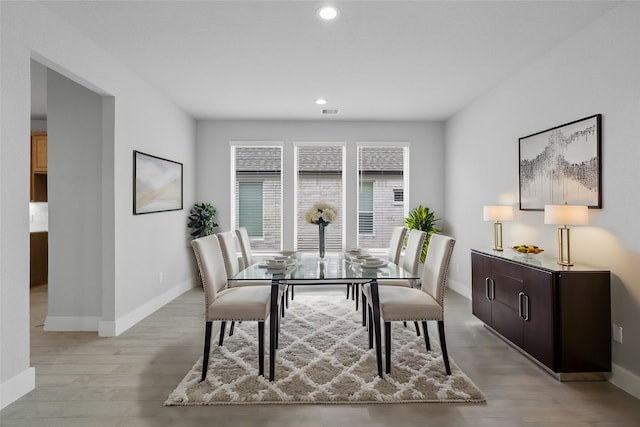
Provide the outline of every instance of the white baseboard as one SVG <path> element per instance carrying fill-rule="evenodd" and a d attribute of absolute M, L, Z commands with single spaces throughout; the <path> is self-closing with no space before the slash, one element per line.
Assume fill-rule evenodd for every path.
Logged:
<path fill-rule="evenodd" d="M 44 331 L 97 331 L 99 322 L 101 318 L 98 316 L 47 316 L 45 320 L 44 327 Z"/>
<path fill-rule="evenodd" d="M 160 308 L 194 287 L 195 280 L 190 279 L 174 287 L 139 307 L 122 316 L 114 321 L 100 321 L 98 327 L 98 335 L 104 337 L 110 337 L 117 336 L 125 331 Z"/>
<path fill-rule="evenodd" d="M 614 363 L 613 362 L 611 375 L 608 381 L 635 397 L 635 398 L 640 399 L 640 377 L 632 372 Z"/>
<path fill-rule="evenodd" d="M 0 384 L 0 410 L 14 402 L 26 394 L 35 389 L 35 368 L 31 367 L 19 374 Z"/>

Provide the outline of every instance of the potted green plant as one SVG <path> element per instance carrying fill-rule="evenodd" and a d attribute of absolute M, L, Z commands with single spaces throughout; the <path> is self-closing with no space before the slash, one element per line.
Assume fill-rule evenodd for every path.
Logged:
<path fill-rule="evenodd" d="M 422 251 L 421 258 L 421 262 L 424 262 L 426 257 L 428 247 L 431 234 L 436 233 L 440 233 L 441 230 L 435 226 L 435 222 L 440 220 L 440 218 L 436 218 L 435 213 L 428 208 L 421 205 L 411 210 L 405 220 L 405 225 L 410 229 L 414 229 L 421 230 L 427 233 L 427 234 Z"/>
<path fill-rule="evenodd" d="M 190 234 L 193 239 L 210 235 L 214 233 L 214 228 L 219 225 L 215 222 L 216 208 L 209 203 L 203 203 L 199 204 L 195 204 L 190 213 L 187 226 L 191 230 Z"/>

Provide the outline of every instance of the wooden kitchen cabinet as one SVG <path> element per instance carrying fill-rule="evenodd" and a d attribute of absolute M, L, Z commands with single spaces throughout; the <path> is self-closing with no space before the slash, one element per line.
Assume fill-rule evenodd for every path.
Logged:
<path fill-rule="evenodd" d="M 31 201 L 36 202 L 44 202 L 48 201 L 47 186 L 48 159 L 47 150 L 48 138 L 46 132 L 32 132 L 31 139 Z"/>
<path fill-rule="evenodd" d="M 595 379 L 611 369 L 610 272 L 579 265 L 565 267 L 558 265 L 554 259 L 540 255 L 527 258 L 507 252 L 484 251 L 475 249 L 471 251 L 472 273 L 472 313 L 485 323 L 487 327 L 541 365 L 560 380 Z"/>
<path fill-rule="evenodd" d="M 48 232 L 44 231 L 40 232 L 30 232 L 30 286 L 35 286 L 48 283 Z"/>
<path fill-rule="evenodd" d="M 32 167 L 32 171 L 36 173 L 47 173 L 47 144 L 48 138 L 46 132 L 33 132 L 31 138 L 31 149 Z"/>

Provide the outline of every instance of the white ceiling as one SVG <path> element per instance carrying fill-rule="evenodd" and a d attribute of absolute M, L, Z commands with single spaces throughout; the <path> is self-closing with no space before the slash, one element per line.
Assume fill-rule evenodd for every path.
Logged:
<path fill-rule="evenodd" d="M 615 6 L 615 1 L 334 1 L 341 13 L 335 22 L 321 22 L 315 15 L 322 1 L 264 1 L 44 1 L 50 9 L 88 36 L 191 115 L 199 119 L 334 119 L 361 120 L 444 120 Z M 341 109 L 339 116 L 321 116 L 321 108 Z M 313 102 L 319 96 L 330 101 L 324 108 Z"/>

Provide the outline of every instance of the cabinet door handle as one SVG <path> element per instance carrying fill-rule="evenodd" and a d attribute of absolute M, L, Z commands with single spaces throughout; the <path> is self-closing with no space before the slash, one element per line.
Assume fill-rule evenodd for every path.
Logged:
<path fill-rule="evenodd" d="M 486 298 L 490 301 L 494 299 L 495 299 L 495 284 L 494 280 L 486 276 L 485 281 L 485 294 Z"/>
<path fill-rule="evenodd" d="M 518 297 L 518 316 L 524 319 L 523 308 L 523 302 L 525 294 L 523 292 L 519 292 Z"/>
<path fill-rule="evenodd" d="M 518 297 L 519 301 L 518 302 L 518 307 L 519 317 L 523 318 L 526 321 L 530 320 L 529 319 L 529 297 L 523 292 L 519 292 Z"/>

